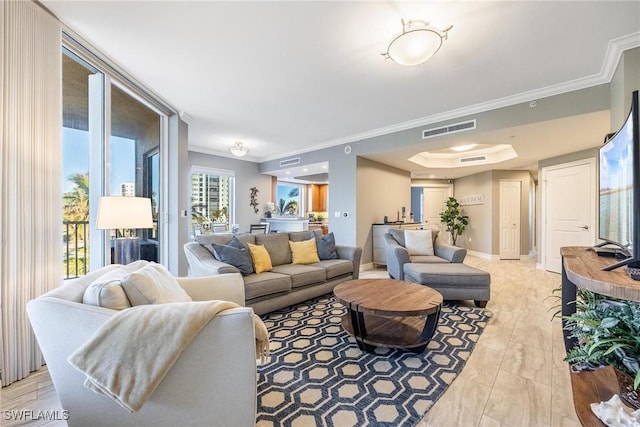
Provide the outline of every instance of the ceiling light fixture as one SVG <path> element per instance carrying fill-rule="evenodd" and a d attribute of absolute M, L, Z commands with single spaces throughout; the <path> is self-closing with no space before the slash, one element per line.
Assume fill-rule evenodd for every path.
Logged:
<path fill-rule="evenodd" d="M 473 143 L 472 144 L 462 145 L 458 146 L 450 147 L 450 149 L 457 152 L 461 152 L 470 150 L 476 146 L 478 144 Z"/>
<path fill-rule="evenodd" d="M 440 49 L 443 40 L 447 40 L 448 32 L 453 26 L 451 25 L 443 30 L 440 30 L 430 26 L 428 22 L 421 20 L 410 20 L 406 22 L 403 18 L 401 21 L 403 28 L 402 33 L 393 38 L 389 44 L 386 52 L 381 54 L 387 59 L 390 59 L 401 65 L 410 66 L 418 65 L 424 63 L 430 58 Z"/>
<path fill-rule="evenodd" d="M 229 150 L 233 155 L 237 157 L 241 157 L 247 154 L 250 151 L 245 147 L 244 147 L 242 142 L 238 141 L 234 143 L 234 145 L 229 148 Z"/>

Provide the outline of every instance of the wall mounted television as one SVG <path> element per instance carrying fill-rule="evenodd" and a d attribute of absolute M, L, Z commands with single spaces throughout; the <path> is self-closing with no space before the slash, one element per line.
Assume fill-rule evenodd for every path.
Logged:
<path fill-rule="evenodd" d="M 611 244 L 617 247 L 624 259 L 608 266 L 603 269 L 608 271 L 632 263 L 640 262 L 640 133 L 639 129 L 640 117 L 638 91 L 633 91 L 631 109 L 622 127 L 599 148 L 599 218 L 598 237 L 605 242 L 599 245 Z"/>

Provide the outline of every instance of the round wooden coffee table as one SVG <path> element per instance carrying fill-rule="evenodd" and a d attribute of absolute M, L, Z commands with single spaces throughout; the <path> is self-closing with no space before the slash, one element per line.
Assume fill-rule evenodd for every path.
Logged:
<path fill-rule="evenodd" d="M 443 298 L 440 293 L 426 286 L 392 279 L 359 279 L 344 282 L 335 287 L 334 292 L 336 299 L 346 307 L 348 311 L 342 319 L 343 328 L 355 338 L 360 349 L 371 352 L 375 346 L 407 349 L 416 352 L 422 352 L 430 341 L 437 326 Z"/>

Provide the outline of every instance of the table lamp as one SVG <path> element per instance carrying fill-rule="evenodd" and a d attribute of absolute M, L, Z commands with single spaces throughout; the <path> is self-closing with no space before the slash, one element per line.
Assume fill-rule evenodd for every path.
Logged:
<path fill-rule="evenodd" d="M 153 228 L 153 222 L 151 206 L 151 199 L 142 197 L 112 196 L 105 196 L 100 198 L 98 207 L 96 228 L 100 230 L 115 229 L 116 233 L 114 252 L 114 262 L 118 264 L 127 264 L 140 259 L 140 240 L 137 236 L 133 235 L 133 230 L 143 228 Z"/>

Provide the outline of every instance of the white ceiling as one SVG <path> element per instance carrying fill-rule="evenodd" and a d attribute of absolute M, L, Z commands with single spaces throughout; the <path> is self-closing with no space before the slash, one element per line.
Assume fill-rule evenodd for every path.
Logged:
<path fill-rule="evenodd" d="M 620 52 L 610 46 L 640 47 L 640 2 L 606 1 L 515 1 L 329 2 L 323 1 L 279 2 L 86 1 L 42 0 L 43 4 L 64 22 L 174 107 L 190 116 L 189 147 L 193 150 L 228 156 L 227 148 L 240 139 L 250 150 L 246 160 L 264 161 L 456 117 L 467 111 L 482 111 L 608 82 Z M 477 143 L 492 143 L 499 137 L 524 142 L 517 158 L 500 168 L 529 167 L 538 160 L 598 145 L 609 128 L 608 111 L 603 113 L 527 126 L 477 136 Z M 428 19 L 436 27 L 454 26 L 440 51 L 422 67 L 402 67 L 381 57 L 390 39 L 401 30 L 400 19 Z M 408 170 L 425 171 L 406 161 L 418 148 L 381 155 L 378 160 Z M 552 142 L 570 126 L 587 137 L 580 139 L 572 132 L 560 144 Z M 435 171 L 440 175 L 459 176 L 457 171 Z"/>

